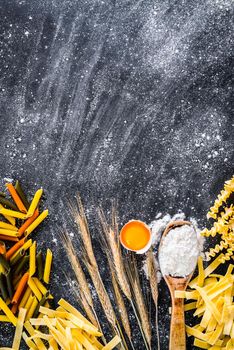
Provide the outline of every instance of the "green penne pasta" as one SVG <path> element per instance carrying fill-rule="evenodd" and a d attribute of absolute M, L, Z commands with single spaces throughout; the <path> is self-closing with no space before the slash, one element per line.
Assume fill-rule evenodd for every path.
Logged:
<path fill-rule="evenodd" d="M 43 295 L 42 299 L 41 299 L 36 308 L 32 317 L 33 318 L 37 318 L 39 314 L 39 312 L 40 306 L 44 306 L 44 305 L 48 299 L 49 295 L 49 292 L 48 292 L 44 295 Z"/>
<path fill-rule="evenodd" d="M 5 257 L 1 254 L 0 255 L 0 263 L 8 273 L 9 269 L 10 271 L 10 266 L 8 262 Z"/>
<path fill-rule="evenodd" d="M 6 275 L 5 274 L 6 278 L 6 283 L 8 294 L 10 298 L 11 300 L 14 294 L 13 286 L 12 281 L 12 274 L 10 269 Z"/>
<path fill-rule="evenodd" d="M 24 192 L 21 186 L 19 181 L 17 179 L 15 186 L 15 188 L 24 205 L 26 208 L 27 209 L 28 209 L 30 205 Z"/>
<path fill-rule="evenodd" d="M 0 203 L 5 206 L 15 211 L 18 211 L 18 209 L 16 205 L 6 198 L 0 196 Z"/>
<path fill-rule="evenodd" d="M 23 249 L 21 249 L 17 255 L 13 258 L 11 262 L 11 266 L 12 266 L 19 262 L 25 255 L 25 250 Z"/>
<path fill-rule="evenodd" d="M 37 266 L 37 271 L 39 280 L 41 280 L 43 277 L 44 270 L 43 269 L 43 262 L 42 253 L 41 251 L 37 254 L 36 258 Z"/>
<path fill-rule="evenodd" d="M 19 275 L 19 274 L 23 269 L 25 266 L 29 261 L 29 255 L 25 256 L 21 259 L 21 260 L 19 264 L 15 270 L 15 272 L 14 270 L 15 275 Z"/>
<path fill-rule="evenodd" d="M 6 301 L 8 297 L 8 292 L 6 283 L 6 279 L 3 273 L 1 273 L 0 276 L 0 290 L 4 301 Z"/>

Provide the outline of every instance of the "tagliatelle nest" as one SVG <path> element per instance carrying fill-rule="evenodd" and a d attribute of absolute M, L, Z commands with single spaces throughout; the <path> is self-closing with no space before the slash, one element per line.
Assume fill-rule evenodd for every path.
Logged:
<path fill-rule="evenodd" d="M 207 259 L 209 260 L 221 251 L 226 250 L 226 254 L 225 252 L 220 261 L 223 263 L 228 260 L 232 258 L 234 250 L 234 208 L 232 204 L 228 206 L 227 202 L 230 198 L 230 197 L 234 192 L 234 175 L 230 180 L 225 182 L 224 188 L 218 196 L 214 204 L 210 209 L 207 215 L 208 218 L 213 218 L 215 221 L 211 230 L 205 229 L 200 233 L 204 236 L 207 237 L 211 236 L 214 237 L 218 234 L 220 235 L 221 241 L 220 243 L 215 245 L 215 247 L 210 249 L 206 254 Z"/>

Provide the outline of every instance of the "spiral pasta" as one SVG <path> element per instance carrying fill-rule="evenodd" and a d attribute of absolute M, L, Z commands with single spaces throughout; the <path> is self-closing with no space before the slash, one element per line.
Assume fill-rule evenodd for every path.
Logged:
<path fill-rule="evenodd" d="M 207 261 L 211 260 L 211 258 L 216 256 L 216 254 L 217 254 L 223 250 L 223 249 L 227 249 L 229 245 L 229 244 L 224 241 L 221 241 L 220 244 L 216 244 L 214 248 L 210 248 L 209 252 L 205 252 L 207 253 L 205 254 L 207 259 Z"/>
<path fill-rule="evenodd" d="M 234 175 L 230 180 L 226 181 L 224 185 L 224 189 L 222 190 L 221 191 L 214 203 L 214 205 L 212 206 L 207 214 L 207 218 L 211 218 L 216 219 L 221 206 L 225 203 L 230 196 L 233 191 L 234 193 Z"/>
<path fill-rule="evenodd" d="M 214 237 L 219 233 L 221 241 L 217 244 L 207 252 L 205 253 L 207 260 L 211 260 L 211 258 L 215 257 L 220 251 L 226 250 L 220 260 L 221 263 L 225 263 L 225 261 L 229 261 L 233 257 L 234 247 L 234 208 L 233 204 L 227 207 L 227 202 L 231 195 L 234 191 L 234 175 L 230 180 L 226 181 L 224 185 L 224 189 L 220 193 L 215 201 L 213 206 L 210 209 L 207 215 L 208 218 L 213 218 L 215 221 L 212 228 L 210 229 L 205 228 L 205 229 L 201 231 L 201 235 L 208 237 Z M 221 212 L 221 206 L 223 209 Z"/>

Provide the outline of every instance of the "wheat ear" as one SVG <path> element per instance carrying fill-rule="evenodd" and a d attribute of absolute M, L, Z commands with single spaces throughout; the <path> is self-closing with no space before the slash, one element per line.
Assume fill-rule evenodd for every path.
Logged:
<path fill-rule="evenodd" d="M 79 260 L 75 252 L 75 250 L 70 238 L 67 233 L 63 233 L 65 234 L 62 234 L 62 240 L 69 260 L 76 277 L 78 283 L 79 289 L 83 291 L 85 295 L 87 302 L 92 309 L 94 309 L 94 307 L 91 293 L 84 273 Z"/>
<path fill-rule="evenodd" d="M 145 345 L 147 349 L 151 348 L 151 328 L 145 303 L 141 289 L 139 277 L 137 269 L 135 260 L 133 255 L 130 255 L 132 259 L 133 260 L 129 260 L 129 264 L 127 266 L 127 272 L 129 280 L 131 284 L 133 294 L 134 298 L 134 303 L 132 299 L 131 303 L 140 329 Z"/>
<path fill-rule="evenodd" d="M 107 318 L 107 319 L 112 326 L 114 329 L 116 325 L 116 316 L 109 297 L 106 290 L 104 286 L 98 270 L 94 267 L 87 261 L 85 261 L 88 270 L 95 288 L 97 293 L 104 312 Z"/>
<path fill-rule="evenodd" d="M 83 205 L 79 196 L 78 194 L 76 197 L 77 205 L 70 204 L 70 210 L 75 222 L 78 226 L 84 248 L 87 253 L 89 260 L 92 265 L 97 267 L 97 264 L 96 259 L 94 255 L 89 229 L 86 217 L 84 211 Z"/>
<path fill-rule="evenodd" d="M 137 280 L 135 280 L 134 283 L 133 287 L 134 287 L 135 300 L 136 300 L 137 307 L 141 321 L 143 330 L 148 344 L 149 344 L 150 347 L 151 341 L 151 329 L 148 317 L 148 315 L 147 311 L 143 297 L 141 289 Z"/>
<path fill-rule="evenodd" d="M 107 245 L 111 251 L 113 264 L 117 279 L 120 287 L 125 296 L 130 300 L 131 298 L 131 293 L 129 284 L 125 273 L 122 256 L 120 247 L 116 238 L 116 234 L 112 228 L 108 226 L 104 215 L 101 209 L 99 209 L 99 216 L 100 220 L 106 239 Z"/>

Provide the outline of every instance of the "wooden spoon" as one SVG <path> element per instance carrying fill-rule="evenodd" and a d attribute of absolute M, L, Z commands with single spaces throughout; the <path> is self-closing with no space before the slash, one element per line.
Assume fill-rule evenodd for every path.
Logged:
<path fill-rule="evenodd" d="M 171 316 L 170 335 L 170 339 L 169 350 L 186 350 L 186 340 L 185 328 L 184 305 L 184 299 L 179 298 L 175 298 L 175 291 L 177 290 L 182 291 L 186 290 L 188 284 L 192 276 L 194 271 L 192 271 L 189 275 L 185 277 L 181 277 L 163 276 L 165 280 L 170 291 L 172 306 Z M 184 225 L 193 225 L 189 222 L 180 220 L 181 221 L 175 221 L 169 224 L 166 228 L 162 236 L 159 248 L 159 250 L 162 243 L 163 238 L 167 235 L 170 230 L 176 227 Z"/>

